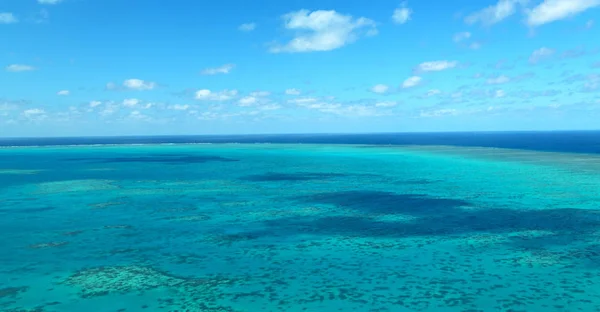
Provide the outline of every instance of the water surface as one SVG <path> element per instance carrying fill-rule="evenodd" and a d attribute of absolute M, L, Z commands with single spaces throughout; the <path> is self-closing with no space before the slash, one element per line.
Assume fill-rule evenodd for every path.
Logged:
<path fill-rule="evenodd" d="M 593 154 L 432 144 L 399 146 L 324 144 L 216 144 L 212 145 L 144 145 L 57 147 L 17 147 L 0 149 L 0 302 L 1 311 L 462 311 L 595 311 L 600 309 L 600 243 L 600 156 Z"/>

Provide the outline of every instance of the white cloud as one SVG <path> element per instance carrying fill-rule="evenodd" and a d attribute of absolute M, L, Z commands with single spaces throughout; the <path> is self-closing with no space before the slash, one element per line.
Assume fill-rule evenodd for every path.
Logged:
<path fill-rule="evenodd" d="M 301 98 L 299 99 L 292 100 L 294 101 L 296 105 L 307 108 L 324 111 L 325 110 L 329 110 L 336 109 L 342 106 L 340 105 L 342 104 L 334 103 L 329 103 L 322 101 L 317 100 L 319 99 L 313 98 Z"/>
<path fill-rule="evenodd" d="M 13 15 L 13 13 L 7 12 L 0 12 L 0 24 L 7 24 L 16 23 L 19 21 L 18 18 Z"/>
<path fill-rule="evenodd" d="M 437 95 L 441 93 L 441 91 L 437 89 L 432 89 L 428 91 L 427 90 L 426 96 L 429 97 Z"/>
<path fill-rule="evenodd" d="M 238 101 L 239 106 L 243 106 L 244 107 L 248 106 L 252 106 L 259 103 L 264 103 L 269 101 L 269 99 L 265 97 L 270 96 L 270 92 L 266 91 L 257 91 L 249 93 L 249 96 L 246 96 L 242 98 Z"/>
<path fill-rule="evenodd" d="M 48 4 L 52 5 L 57 4 L 63 1 L 61 0 L 37 0 L 38 3 L 43 4 Z"/>
<path fill-rule="evenodd" d="M 303 98 L 299 98 L 288 100 L 289 103 L 292 103 L 300 106 L 309 105 L 307 104 L 318 102 L 318 99 L 310 97 L 305 97 Z"/>
<path fill-rule="evenodd" d="M 383 108 L 388 107 L 393 107 L 397 105 L 397 102 L 393 101 L 386 101 L 384 102 L 379 102 L 375 104 L 375 107 L 379 107 Z"/>
<path fill-rule="evenodd" d="M 317 99 L 311 98 L 305 98 L 304 101 L 297 102 L 297 105 L 309 109 L 318 111 L 324 113 L 338 115 L 340 116 L 357 117 L 378 116 L 387 115 L 390 113 L 389 112 L 378 110 L 375 106 L 357 105 L 343 105 L 339 103 L 330 103 L 326 101 L 321 101 Z"/>
<path fill-rule="evenodd" d="M 448 116 L 457 115 L 458 113 L 459 112 L 455 109 L 437 109 L 439 110 L 426 111 L 422 111 L 420 114 L 421 117 L 435 117 Z"/>
<path fill-rule="evenodd" d="M 204 112 L 197 118 L 200 120 L 214 120 L 223 117 L 223 116 L 215 112 Z"/>
<path fill-rule="evenodd" d="M 495 93 L 495 97 L 497 98 L 504 97 L 506 94 L 504 90 L 498 89 L 500 90 L 496 90 Z"/>
<path fill-rule="evenodd" d="M 250 96 L 255 97 L 265 97 L 270 95 L 270 92 L 266 91 L 255 91 L 250 93 Z"/>
<path fill-rule="evenodd" d="M 26 115 L 34 115 L 43 114 L 46 112 L 42 109 L 38 109 L 37 108 L 33 109 L 29 109 L 24 111 L 23 113 Z"/>
<path fill-rule="evenodd" d="M 354 117 L 373 117 L 378 116 L 389 115 L 389 113 L 384 111 L 379 110 L 373 107 L 364 105 L 352 105 L 344 106 L 340 105 L 334 108 L 321 109 L 320 111 L 326 113 L 330 113 L 343 116 Z"/>
<path fill-rule="evenodd" d="M 534 64 L 550 57 L 555 53 L 555 50 L 549 48 L 543 47 L 539 49 L 534 51 L 530 57 L 529 60 L 530 63 Z"/>
<path fill-rule="evenodd" d="M 458 32 L 460 33 L 456 33 L 453 37 L 453 40 L 456 42 L 460 42 L 468 39 L 473 35 L 469 32 Z"/>
<path fill-rule="evenodd" d="M 487 79 L 487 84 L 501 84 L 508 83 L 510 80 L 510 78 L 504 75 L 501 75 L 496 77 Z"/>
<path fill-rule="evenodd" d="M 546 0 L 527 12 L 527 24 L 531 26 L 538 26 L 571 17 L 589 9 L 600 6 L 600 0 Z"/>
<path fill-rule="evenodd" d="M 137 120 L 148 121 L 152 120 L 152 117 L 149 116 L 144 114 L 137 110 L 133 111 L 128 115 L 129 120 L 130 119 L 134 119 Z"/>
<path fill-rule="evenodd" d="M 266 110 L 268 111 L 273 110 L 277 110 L 281 108 L 281 106 L 277 104 L 267 104 L 258 107 L 259 110 Z"/>
<path fill-rule="evenodd" d="M 195 99 L 199 100 L 218 101 L 224 101 L 229 100 L 237 96 L 238 92 L 237 90 L 225 90 L 217 92 L 213 92 L 207 89 L 202 89 L 195 92 Z"/>
<path fill-rule="evenodd" d="M 384 84 L 377 84 L 371 88 L 371 92 L 377 93 L 379 94 L 383 94 L 387 92 L 388 92 L 389 88 L 390 87 Z"/>
<path fill-rule="evenodd" d="M 213 68 L 209 68 L 205 69 L 200 73 L 203 75 L 210 75 L 223 74 L 227 74 L 231 72 L 231 70 L 236 66 L 233 64 L 226 64 L 224 65 L 219 67 Z"/>
<path fill-rule="evenodd" d="M 511 16 L 516 12 L 516 8 L 518 4 L 524 5 L 529 0 L 500 0 L 494 5 L 492 5 L 485 8 L 469 15 L 465 18 L 465 22 L 468 24 L 480 23 L 487 26 L 490 26 L 499 22 Z"/>
<path fill-rule="evenodd" d="M 110 101 L 106 103 L 105 107 L 106 108 L 99 113 L 99 114 L 104 117 L 105 117 L 109 116 L 113 114 L 118 110 L 119 110 L 119 105 L 116 103 L 112 101 Z"/>
<path fill-rule="evenodd" d="M 285 92 L 286 95 L 300 95 L 300 90 L 293 88 L 289 88 L 291 89 L 286 89 Z"/>
<path fill-rule="evenodd" d="M 407 78 L 402 84 L 402 88 L 410 88 L 419 85 L 422 80 L 422 78 L 418 76 L 414 76 Z"/>
<path fill-rule="evenodd" d="M 418 65 L 416 69 L 417 72 L 424 72 L 441 71 L 453 68 L 457 66 L 458 62 L 454 61 L 449 61 L 443 60 L 441 61 L 435 61 L 425 62 Z"/>
<path fill-rule="evenodd" d="M 300 52 L 328 51 L 340 48 L 357 40 L 362 36 L 367 35 L 375 35 L 377 31 L 375 22 L 367 18 L 362 17 L 358 18 L 354 18 L 350 15 L 344 15 L 332 10 L 329 11 L 321 10 L 311 12 L 308 10 L 300 10 L 283 15 L 285 29 L 296 31 L 295 37 L 285 45 L 275 45 L 271 47 L 270 52 L 275 53 L 287 52 L 291 53 Z"/>
<path fill-rule="evenodd" d="M 31 66 L 27 65 L 17 64 L 13 64 L 6 67 L 5 70 L 11 72 L 16 72 L 31 71 L 35 70 L 35 68 Z"/>
<path fill-rule="evenodd" d="M 102 104 L 102 102 L 100 101 L 90 101 L 89 106 L 92 108 L 94 108 Z"/>
<path fill-rule="evenodd" d="M 129 107 L 133 107 L 140 103 L 140 100 L 133 98 L 129 99 L 125 99 L 122 104 L 125 106 Z"/>
<path fill-rule="evenodd" d="M 258 102 L 258 100 L 256 97 L 252 96 L 246 96 L 239 100 L 239 105 L 242 106 L 250 106 Z"/>
<path fill-rule="evenodd" d="M 62 90 L 58 92 L 57 91 L 57 95 L 64 96 L 66 96 L 70 94 L 70 91 L 68 90 Z"/>
<path fill-rule="evenodd" d="M 30 109 L 23 111 L 23 116 L 29 119 L 36 120 L 41 120 L 46 118 L 47 116 L 45 110 L 37 108 L 33 108 L 35 109 Z"/>
<path fill-rule="evenodd" d="M 168 106 L 168 109 L 175 110 L 188 110 L 190 107 L 190 105 L 184 104 L 186 105 L 176 104 L 174 105 L 172 105 Z"/>
<path fill-rule="evenodd" d="M 393 22 L 397 24 L 403 24 L 409 21 L 412 14 L 412 10 L 408 8 L 407 8 L 405 3 L 403 3 L 400 7 L 395 9 L 393 13 L 392 18 Z"/>
<path fill-rule="evenodd" d="M 246 23 L 242 24 L 237 28 L 241 31 L 245 32 L 249 32 L 255 30 L 257 25 L 255 24 L 257 23 Z"/>
<path fill-rule="evenodd" d="M 123 82 L 123 86 L 126 88 L 134 90 L 151 90 L 153 89 L 158 85 L 154 82 L 150 82 L 138 79 L 128 79 Z"/>

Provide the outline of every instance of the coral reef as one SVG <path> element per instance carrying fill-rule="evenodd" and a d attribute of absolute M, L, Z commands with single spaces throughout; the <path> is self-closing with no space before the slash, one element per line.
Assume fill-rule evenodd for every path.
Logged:
<path fill-rule="evenodd" d="M 20 287 L 12 287 L 0 288 L 0 298 L 12 297 L 16 297 L 19 293 L 25 292 L 30 288 L 26 286 L 22 286 Z"/>
<path fill-rule="evenodd" d="M 114 181 L 110 180 L 99 180 L 89 179 L 87 180 L 84 179 L 80 180 L 73 180 L 49 182 L 45 182 L 36 184 L 36 190 L 32 193 L 38 195 L 53 194 L 75 192 L 79 192 L 100 191 L 118 189 Z"/>
<path fill-rule="evenodd" d="M 214 244 L 218 246 L 230 246 L 236 243 L 254 240 L 260 237 L 249 233 L 239 233 L 237 234 L 210 234 L 206 235 L 198 241 Z"/>
<path fill-rule="evenodd" d="M 136 291 L 147 290 L 159 287 L 169 287 L 181 284 L 184 280 L 171 277 L 151 268 L 136 266 L 124 266 L 122 267 L 103 267 L 86 269 L 79 271 L 66 279 L 65 284 L 80 287 L 80 296 L 85 297 L 101 296 L 113 292 L 122 293 Z"/>
<path fill-rule="evenodd" d="M 62 241 L 56 241 L 58 242 L 53 242 L 43 243 L 31 245 L 30 244 L 29 248 L 34 249 L 38 249 L 53 248 L 63 246 L 68 244 L 68 242 Z"/>
<path fill-rule="evenodd" d="M 91 204 L 87 205 L 93 209 L 101 209 L 110 207 L 115 206 L 126 205 L 127 203 L 128 202 L 116 201 L 114 202 L 108 202 Z"/>
<path fill-rule="evenodd" d="M 210 216 L 201 214 L 203 215 L 197 215 L 181 216 L 169 217 L 165 218 L 166 220 L 173 221 L 204 221 L 209 220 L 212 218 Z"/>
<path fill-rule="evenodd" d="M 104 225 L 102 229 L 131 229 L 134 227 L 131 225 L 106 225 L 105 227 Z"/>
<path fill-rule="evenodd" d="M 38 170 L 18 169 L 0 169 L 0 175 L 4 174 L 9 175 L 30 175 L 37 174 L 44 171 L 45 170 Z"/>
<path fill-rule="evenodd" d="M 78 288 L 81 298 L 87 298 L 119 293 L 142 292 L 160 288 L 169 289 L 173 296 L 168 298 L 160 298 L 155 304 L 162 308 L 167 306 L 177 310 L 184 311 L 214 312 L 221 311 L 234 312 L 234 309 L 218 304 L 220 287 L 228 287 L 249 281 L 247 277 L 230 278 L 216 275 L 199 278 L 191 278 L 176 276 L 150 267 L 136 266 L 118 266 L 114 267 L 99 267 L 80 270 L 63 281 L 63 284 Z"/>

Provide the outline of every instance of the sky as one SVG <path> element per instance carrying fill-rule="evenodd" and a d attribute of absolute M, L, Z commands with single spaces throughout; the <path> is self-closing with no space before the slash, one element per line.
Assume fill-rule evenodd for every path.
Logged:
<path fill-rule="evenodd" d="M 600 0 L 414 0 L 410 1 L 308 0 L 232 0 L 208 1 L 176 0 L 0 0 L 0 137 L 29 136 L 65 136 L 296 133 L 475 131 L 532 130 L 577 130 L 600 129 L 600 24 Z"/>

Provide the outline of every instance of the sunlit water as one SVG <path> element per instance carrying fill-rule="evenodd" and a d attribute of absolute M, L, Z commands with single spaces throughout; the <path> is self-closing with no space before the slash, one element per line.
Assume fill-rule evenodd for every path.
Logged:
<path fill-rule="evenodd" d="M 17 148 L 0 148 L 0 311 L 468 311 L 599 311 L 600 305 L 600 156 L 468 147 L 419 146 L 401 147 L 326 145 L 224 144 Z"/>

